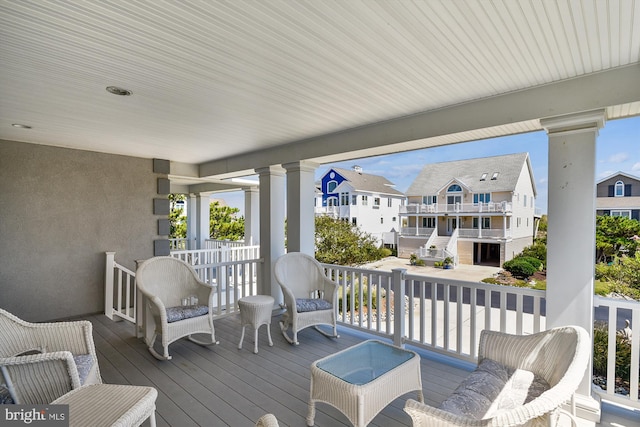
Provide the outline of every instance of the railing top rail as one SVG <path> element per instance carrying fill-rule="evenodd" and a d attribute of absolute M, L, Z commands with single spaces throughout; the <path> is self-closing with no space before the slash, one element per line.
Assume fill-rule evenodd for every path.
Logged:
<path fill-rule="evenodd" d="M 114 268 L 117 268 L 132 276 L 135 276 L 135 273 L 127 268 L 121 265 L 116 262 L 113 263 Z"/>
<path fill-rule="evenodd" d="M 196 270 L 198 269 L 214 267 L 234 266 L 235 265 L 241 264 L 260 263 L 264 263 L 264 258 L 250 258 L 252 259 L 235 260 L 237 261 L 220 262 L 201 264 L 196 264 L 191 266 Z"/>
<path fill-rule="evenodd" d="M 259 249 L 261 245 L 253 245 L 251 246 L 243 246 L 223 248 L 198 249 L 188 250 L 179 250 L 171 251 L 172 254 L 191 254 L 208 252 L 229 251 Z"/>
<path fill-rule="evenodd" d="M 594 298 L 594 307 L 599 307 L 600 305 L 611 306 L 628 309 L 640 309 L 640 301 L 612 298 L 604 297 L 596 295 Z"/>
<path fill-rule="evenodd" d="M 321 263 L 322 266 L 329 269 L 335 269 L 348 272 L 352 272 L 366 274 L 372 274 L 391 277 L 393 272 L 374 269 L 365 269 L 357 267 L 351 267 L 343 266 L 335 264 L 329 264 Z"/>
<path fill-rule="evenodd" d="M 541 297 L 545 296 L 546 292 L 542 290 L 492 284 L 482 282 L 468 281 L 456 279 L 444 279 L 441 277 L 413 274 L 406 274 L 404 278 L 408 281 L 423 281 L 432 283 L 475 288 L 487 291 L 504 292 L 512 294 L 521 294 L 526 296 Z"/>

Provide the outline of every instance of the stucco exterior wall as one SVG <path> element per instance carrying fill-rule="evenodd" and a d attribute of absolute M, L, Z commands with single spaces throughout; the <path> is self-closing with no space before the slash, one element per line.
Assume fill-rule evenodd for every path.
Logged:
<path fill-rule="evenodd" d="M 45 321 L 104 311 L 105 251 L 115 251 L 117 262 L 135 271 L 135 260 L 153 257 L 153 241 L 158 238 L 157 216 L 153 214 L 153 199 L 157 197 L 157 179 L 160 175 L 153 173 L 153 160 L 6 141 L 0 141 L 0 306 L 28 321 Z"/>

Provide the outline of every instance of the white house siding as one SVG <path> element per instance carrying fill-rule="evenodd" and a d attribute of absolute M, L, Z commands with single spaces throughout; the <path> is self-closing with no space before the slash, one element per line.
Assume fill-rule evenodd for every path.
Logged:
<path fill-rule="evenodd" d="M 388 195 L 364 192 L 359 192 L 351 190 L 349 195 L 356 195 L 358 201 L 357 205 L 349 205 L 343 212 L 341 205 L 340 217 L 345 218 L 349 218 L 350 223 L 355 217 L 358 226 L 361 230 L 371 234 L 381 246 L 383 234 L 393 230 L 398 231 L 400 226 L 398 214 L 403 198 L 396 197 Z M 380 198 L 380 205 L 377 207 L 374 206 L 374 198 Z M 367 196 L 367 205 L 363 205 L 362 196 Z M 388 205 L 388 201 L 390 197 L 392 202 L 391 208 Z"/>
<path fill-rule="evenodd" d="M 529 172 L 525 163 L 522 170 L 514 191 L 512 205 L 513 213 L 511 223 L 511 235 L 514 240 L 533 235 L 535 206 L 533 191 L 533 186 Z"/>
<path fill-rule="evenodd" d="M 469 240 L 459 240 L 457 245 L 458 253 L 458 263 L 463 264 L 474 265 L 474 242 Z"/>
<path fill-rule="evenodd" d="M 533 241 L 533 237 L 531 236 L 511 240 L 502 245 L 505 249 L 503 254 L 501 250 L 501 264 L 512 259 L 516 255 L 522 252 L 525 247 L 532 245 Z"/>

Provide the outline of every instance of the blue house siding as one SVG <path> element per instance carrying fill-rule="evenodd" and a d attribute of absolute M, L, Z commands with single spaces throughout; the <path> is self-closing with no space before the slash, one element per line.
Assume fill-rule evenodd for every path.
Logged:
<path fill-rule="evenodd" d="M 334 191 L 330 190 L 330 184 L 333 189 L 337 188 L 342 182 L 346 180 L 344 177 L 334 170 L 330 169 L 321 179 L 322 202 L 322 206 L 325 207 L 327 206 L 327 200 L 333 197 L 339 199 L 339 193 Z M 335 182 L 335 185 L 331 184 Z"/>

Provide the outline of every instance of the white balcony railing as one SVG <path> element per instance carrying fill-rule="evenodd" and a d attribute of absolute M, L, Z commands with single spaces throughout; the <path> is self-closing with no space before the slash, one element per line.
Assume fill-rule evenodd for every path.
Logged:
<path fill-rule="evenodd" d="M 546 329 L 545 291 L 407 274 L 403 268 L 385 272 L 324 264 L 326 275 L 340 283 L 339 294 L 338 321 L 343 326 L 354 328 L 392 339 L 396 345 L 406 343 L 472 362 L 477 356 L 477 346 L 481 329 L 486 329 L 518 334 L 530 334 Z M 596 297 L 596 319 L 608 321 L 609 336 L 606 384 L 616 384 L 616 334 L 625 317 L 633 319 L 631 330 L 640 331 L 640 302 Z M 632 361 L 628 378 L 617 379 L 629 385 L 626 389 L 610 386 L 605 390 L 594 387 L 603 399 L 640 409 L 638 395 L 640 339 L 632 339 L 630 360 Z M 608 307 L 608 313 L 604 317 L 601 311 L 601 307 Z"/>
<path fill-rule="evenodd" d="M 475 203 L 464 203 L 446 204 L 440 203 L 428 205 L 420 204 L 411 204 L 400 206 L 399 214 L 426 214 L 449 213 L 503 213 L 501 214 L 512 212 L 512 204 L 504 201 L 503 202 Z"/>
<path fill-rule="evenodd" d="M 460 238 L 477 238 L 500 239 L 508 238 L 511 234 L 511 229 L 502 230 L 504 229 L 484 229 L 480 230 L 476 228 L 475 229 L 463 228 L 458 228 Z"/>
<path fill-rule="evenodd" d="M 401 235 L 408 236 L 424 236 L 428 237 L 433 233 L 435 229 L 434 228 L 418 227 L 401 227 L 400 232 Z"/>
<path fill-rule="evenodd" d="M 403 269 L 396 269 L 390 272 L 324 264 L 326 275 L 340 283 L 339 295 L 338 320 L 341 326 L 358 329 L 391 339 L 398 345 L 405 343 L 469 361 L 476 359 L 480 330 L 487 329 L 519 334 L 530 334 L 546 329 L 545 291 L 409 274 Z M 594 386 L 595 391 L 604 399 L 639 409 L 640 302 L 598 297 L 594 298 L 595 319 L 608 325 L 607 361 L 604 382 L 606 388 Z M 203 280 L 214 285 L 217 317 L 237 312 L 237 300 L 244 296 L 257 294 L 257 272 L 261 261 L 258 247 L 247 247 L 222 250 L 181 251 L 177 256 L 190 262 Z M 135 286 L 135 273 L 114 262 L 115 252 L 106 252 L 107 263 L 105 281 L 105 313 L 110 319 L 119 318 L 134 322 L 141 320 L 139 298 Z M 616 336 L 625 323 L 628 319 L 631 327 L 630 364 L 627 377 L 621 378 L 616 369 Z"/>
<path fill-rule="evenodd" d="M 184 250 L 188 249 L 187 244 L 187 239 L 185 238 L 171 238 L 169 239 L 170 245 L 170 249 L 171 251 L 178 250 Z"/>

